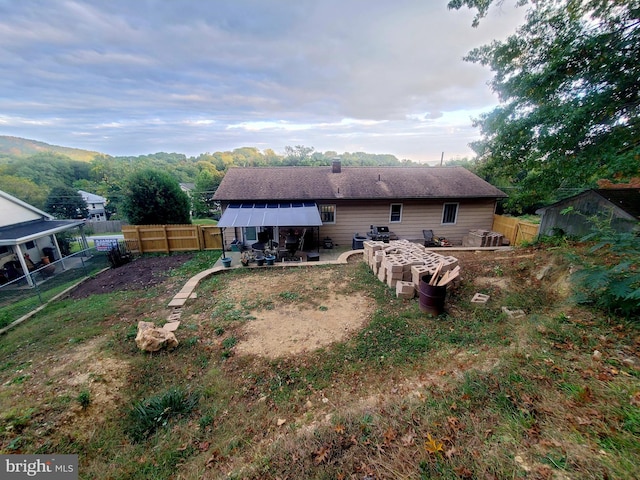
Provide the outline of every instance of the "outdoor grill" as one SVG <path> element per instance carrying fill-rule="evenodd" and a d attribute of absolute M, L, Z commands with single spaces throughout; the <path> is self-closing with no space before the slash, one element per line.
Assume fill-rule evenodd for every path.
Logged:
<path fill-rule="evenodd" d="M 371 225 L 370 230 L 366 236 L 372 240 L 381 241 L 388 243 L 390 239 L 390 234 L 388 226 L 377 226 Z"/>
<path fill-rule="evenodd" d="M 294 235 L 290 234 L 285 237 L 285 247 L 289 255 L 291 256 L 295 255 L 296 251 L 297 251 L 299 242 L 298 238 Z"/>

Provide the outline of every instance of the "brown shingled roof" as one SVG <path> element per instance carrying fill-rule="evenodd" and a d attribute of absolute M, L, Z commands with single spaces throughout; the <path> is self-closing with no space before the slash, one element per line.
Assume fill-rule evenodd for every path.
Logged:
<path fill-rule="evenodd" d="M 340 173 L 333 173 L 331 166 L 321 167 L 273 167 L 229 168 L 214 196 L 217 201 L 249 201 L 318 200 L 347 199 L 454 198 L 505 198 L 506 194 L 462 167 L 342 167 Z"/>

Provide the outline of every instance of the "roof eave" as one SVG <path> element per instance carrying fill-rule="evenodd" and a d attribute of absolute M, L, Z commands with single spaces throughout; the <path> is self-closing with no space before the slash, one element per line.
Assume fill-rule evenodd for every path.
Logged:
<path fill-rule="evenodd" d="M 40 238 L 74 228 L 85 224 L 85 220 L 79 220 L 72 223 L 57 226 L 57 227 L 44 231 L 39 232 L 21 237 L 12 239 L 0 239 L 0 246 L 13 246 L 22 244 L 27 242 L 36 240 Z"/>

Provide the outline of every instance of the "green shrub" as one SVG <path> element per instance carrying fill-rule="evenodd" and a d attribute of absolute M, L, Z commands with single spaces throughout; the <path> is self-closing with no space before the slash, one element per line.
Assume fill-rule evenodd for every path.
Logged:
<path fill-rule="evenodd" d="M 158 428 L 165 427 L 172 418 L 190 413 L 198 404 L 199 396 L 194 393 L 188 393 L 178 388 L 173 388 L 164 393 L 139 402 L 132 407 L 127 417 L 127 425 L 126 429 L 127 433 L 134 442 L 139 442 L 147 438 L 155 432 Z"/>
<path fill-rule="evenodd" d="M 592 218 L 593 226 L 593 232 L 581 240 L 596 242 L 589 250 L 589 255 L 578 258 L 583 268 L 574 273 L 572 278 L 577 288 L 577 302 L 591 304 L 604 311 L 628 318 L 637 317 L 640 313 L 640 236 L 635 232 L 619 232 L 613 229 L 610 222 L 596 218 Z"/>
<path fill-rule="evenodd" d="M 91 396 L 89 391 L 88 390 L 84 390 L 80 392 L 76 398 L 77 402 L 79 403 L 83 410 L 85 410 L 90 405 L 91 401 Z"/>

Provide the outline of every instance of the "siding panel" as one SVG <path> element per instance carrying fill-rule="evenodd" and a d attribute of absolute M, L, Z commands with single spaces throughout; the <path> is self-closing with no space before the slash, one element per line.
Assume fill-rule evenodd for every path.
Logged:
<path fill-rule="evenodd" d="M 386 225 L 400 238 L 419 241 L 423 239 L 422 229 L 432 229 L 437 237 L 445 237 L 455 244 L 461 244 L 463 236 L 467 235 L 469 230 L 478 229 L 491 230 L 495 208 L 495 201 L 491 199 L 475 200 L 459 200 L 458 214 L 456 224 L 452 225 L 442 225 L 443 203 L 457 202 L 456 200 L 424 201 L 413 200 L 386 202 L 375 201 L 369 202 L 355 202 L 342 203 L 336 202 L 336 224 L 324 224 L 320 229 L 320 238 L 329 237 L 338 245 L 346 245 L 351 244 L 354 234 L 366 235 L 372 225 Z M 389 223 L 391 203 L 403 203 L 402 220 L 398 223 Z"/>

